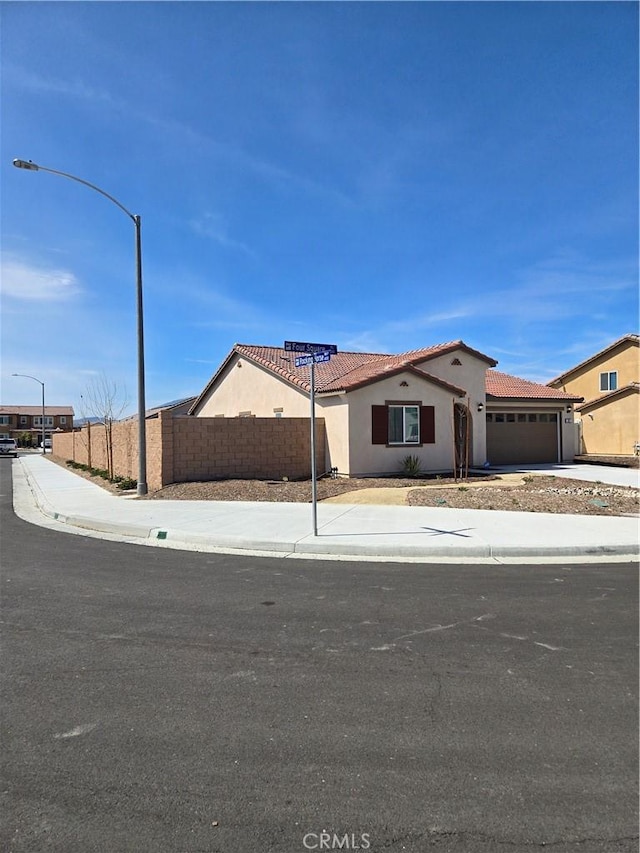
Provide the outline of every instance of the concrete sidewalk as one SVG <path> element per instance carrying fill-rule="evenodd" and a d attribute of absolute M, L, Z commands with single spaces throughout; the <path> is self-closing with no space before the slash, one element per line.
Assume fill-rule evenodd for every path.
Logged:
<path fill-rule="evenodd" d="M 638 518 L 525 513 L 424 507 L 318 504 L 318 537 L 312 534 L 312 508 L 310 504 L 195 501 L 150 501 L 114 495 L 39 455 L 22 456 L 13 462 L 14 509 L 25 520 L 66 531 L 155 546 L 205 551 L 246 552 L 283 557 L 318 557 L 361 560 L 499 562 L 637 559 L 639 536 Z"/>

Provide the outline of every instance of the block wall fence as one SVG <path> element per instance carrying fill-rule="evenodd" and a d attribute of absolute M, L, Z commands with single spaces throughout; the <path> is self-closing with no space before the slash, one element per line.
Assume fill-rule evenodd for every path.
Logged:
<path fill-rule="evenodd" d="M 308 418 L 202 418 L 161 413 L 157 417 L 146 419 L 147 463 L 147 482 L 150 490 L 155 491 L 171 483 L 219 479 L 305 479 L 311 476 L 311 452 L 310 423 Z M 94 424 L 73 432 L 53 435 L 53 455 L 62 460 L 70 460 L 96 468 L 108 469 L 105 427 Z M 113 469 L 116 475 L 138 479 L 137 418 L 112 424 Z M 318 475 L 324 473 L 326 437 L 324 419 L 316 419 L 316 465 Z"/>

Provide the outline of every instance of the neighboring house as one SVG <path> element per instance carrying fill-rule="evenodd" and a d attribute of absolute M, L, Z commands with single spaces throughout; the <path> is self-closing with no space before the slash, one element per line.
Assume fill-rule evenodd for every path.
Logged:
<path fill-rule="evenodd" d="M 145 420 L 152 418 L 157 418 L 161 412 L 170 414 L 176 416 L 187 414 L 197 398 L 195 395 L 187 398 L 182 398 L 150 408 L 146 409 L 145 414 Z M 121 419 L 124 421 L 133 420 L 137 420 L 137 413 Z"/>
<path fill-rule="evenodd" d="M 585 401 L 575 409 L 576 419 L 580 425 L 581 439 L 580 453 L 592 455 L 613 455 L 630 456 L 636 453 L 640 435 L 638 394 L 640 389 L 639 335 L 627 334 L 592 356 L 549 382 L 550 387 L 580 395 Z"/>
<path fill-rule="evenodd" d="M 19 444 L 23 443 L 23 436 L 29 434 L 31 437 L 30 441 L 33 446 L 40 445 L 42 437 L 42 423 L 43 411 L 42 406 L 36 406 L 2 405 L 0 409 L 0 437 L 9 438 L 14 438 Z M 53 433 L 72 431 L 74 412 L 72 406 L 45 406 L 45 439 L 51 439 Z"/>
<path fill-rule="evenodd" d="M 324 419 L 326 434 L 326 468 L 351 477 L 398 473 L 406 456 L 417 456 L 423 471 L 437 472 L 484 465 L 487 460 L 487 373 L 498 362 L 458 340 L 397 355 L 344 352 L 332 356 L 330 362 L 315 365 L 316 416 Z M 188 412 L 198 417 L 310 417 L 310 367 L 295 368 L 295 355 L 280 348 L 236 344 Z M 554 460 L 573 457 L 572 426 L 564 437 L 565 419 L 560 416 L 576 397 L 526 382 L 528 396 L 520 400 L 497 393 L 491 404 L 516 413 L 556 415 L 554 426 L 556 436 Z M 531 436 L 531 428 L 520 433 L 525 441 Z M 522 458 L 513 461 L 528 461 L 526 448 L 522 448 Z"/>

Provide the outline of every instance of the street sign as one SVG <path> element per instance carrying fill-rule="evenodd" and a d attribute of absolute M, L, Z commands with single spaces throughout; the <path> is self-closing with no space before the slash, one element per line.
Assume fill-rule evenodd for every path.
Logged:
<path fill-rule="evenodd" d="M 295 358 L 295 364 L 296 368 L 306 366 L 315 363 L 329 362 L 331 358 L 331 352 L 327 351 L 322 351 L 303 355 Z"/>
<path fill-rule="evenodd" d="M 285 351 L 304 353 L 328 352 L 331 354 L 337 354 L 337 346 L 330 344 L 313 343 L 307 342 L 285 341 L 284 346 Z"/>
<path fill-rule="evenodd" d="M 318 536 L 317 511 L 317 488 L 315 410 L 315 364 L 330 361 L 332 355 L 337 354 L 337 346 L 332 344 L 326 344 L 306 342 L 284 341 L 284 351 L 302 354 L 294 359 L 296 368 L 310 365 L 310 393 L 311 461 L 312 505 L 312 513 L 313 535 Z"/>

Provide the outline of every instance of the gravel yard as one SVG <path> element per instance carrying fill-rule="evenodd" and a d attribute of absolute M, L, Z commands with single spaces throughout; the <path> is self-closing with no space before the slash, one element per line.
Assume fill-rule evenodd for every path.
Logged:
<path fill-rule="evenodd" d="M 640 503 L 640 491 L 636 489 L 539 474 L 510 479 L 487 473 L 471 477 L 466 481 L 456 481 L 453 477 L 407 478 L 398 477 L 320 479 L 317 485 L 318 501 L 345 495 L 344 502 L 383 504 L 392 501 L 376 499 L 376 491 L 401 490 L 401 494 L 392 503 L 409 505 L 528 512 L 616 516 L 638 516 Z M 253 501 L 311 503 L 311 483 L 305 481 L 220 480 L 171 484 L 160 490 L 152 493 L 139 500 L 176 500 Z M 75 473 L 118 495 L 123 495 L 115 486 L 78 469 Z M 52 461 L 66 468 L 64 460 L 50 456 Z"/>
<path fill-rule="evenodd" d="M 525 478 L 518 484 L 507 484 L 496 477 L 474 478 L 466 482 L 457 482 L 451 478 L 420 480 L 397 478 L 324 479 L 318 482 L 318 500 L 359 491 L 394 488 L 407 490 L 404 502 L 408 505 L 595 515 L 637 515 L 639 506 L 639 491 L 634 489 L 548 476 L 538 475 Z M 311 486 L 309 482 L 290 482 L 239 480 L 173 484 L 148 496 L 148 499 L 195 500 L 311 502 Z M 354 494 L 354 502 L 369 502 Z"/>

